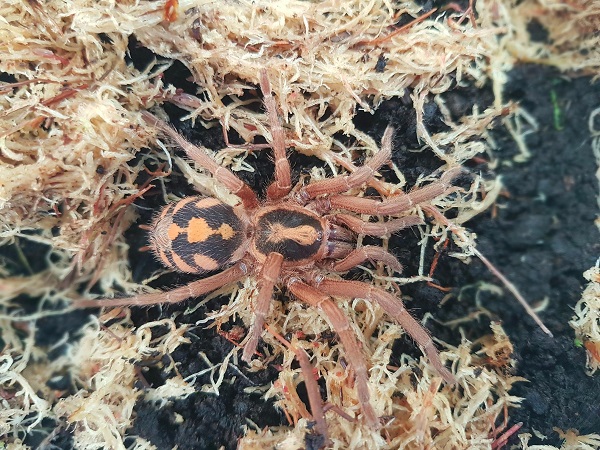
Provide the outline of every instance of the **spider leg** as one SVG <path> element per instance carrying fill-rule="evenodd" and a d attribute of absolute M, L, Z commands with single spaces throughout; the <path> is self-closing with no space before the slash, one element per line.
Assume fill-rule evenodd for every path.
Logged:
<path fill-rule="evenodd" d="M 344 224 L 347 227 L 358 234 L 363 234 L 371 236 L 384 237 L 388 237 L 392 234 L 400 230 L 416 225 L 423 224 L 423 220 L 417 216 L 407 216 L 402 218 L 390 220 L 385 222 L 367 222 L 355 216 L 347 214 L 335 214 L 333 217 L 336 222 Z"/>
<path fill-rule="evenodd" d="M 339 336 L 346 353 L 347 359 L 351 361 L 355 376 L 358 398 L 362 408 L 366 421 L 372 428 L 376 429 L 380 427 L 378 418 L 369 401 L 370 397 L 368 386 L 368 375 L 366 362 L 354 333 L 347 318 L 340 309 L 329 296 L 324 294 L 317 289 L 296 278 L 292 278 L 288 283 L 288 289 L 295 296 L 306 303 L 321 310 L 325 315 L 334 330 Z"/>
<path fill-rule="evenodd" d="M 260 336 L 261 335 L 272 297 L 274 287 L 279 277 L 283 262 L 283 256 L 279 253 L 273 252 L 268 254 L 259 274 L 260 286 L 255 308 L 253 322 L 249 334 L 249 338 L 244 347 L 242 359 L 249 363 L 256 350 Z"/>
<path fill-rule="evenodd" d="M 311 363 L 305 350 L 301 348 L 294 349 L 296 357 L 299 362 L 303 376 L 312 413 L 315 423 L 315 429 L 323 438 L 326 443 L 328 440 L 328 432 L 325 417 L 325 412 L 323 408 L 323 402 L 320 393 L 319 386 L 316 380 Z"/>
<path fill-rule="evenodd" d="M 142 111 L 142 118 L 150 125 L 155 127 L 179 145 L 185 151 L 186 155 L 210 172 L 213 176 L 233 193 L 240 198 L 245 208 L 252 209 L 258 207 L 258 199 L 253 190 L 230 170 L 220 165 L 208 154 L 207 149 L 192 144 L 185 139 L 171 126 L 148 112 Z"/>
<path fill-rule="evenodd" d="M 371 302 L 377 303 L 385 310 L 387 314 L 398 322 L 417 343 L 441 376 L 450 384 L 455 384 L 456 380 L 450 371 L 446 368 L 442 362 L 431 338 L 426 330 L 408 313 L 403 304 L 398 298 L 382 289 L 374 287 L 369 284 L 357 281 L 337 280 L 327 278 L 317 279 L 314 281 L 318 289 L 329 295 L 350 298 L 363 298 Z"/>
<path fill-rule="evenodd" d="M 275 162 L 275 181 L 267 188 L 267 197 L 271 200 L 277 200 L 287 195 L 291 189 L 291 172 L 289 162 L 287 158 L 284 132 L 277 113 L 276 103 L 272 95 L 271 87 L 266 70 L 262 69 L 260 75 L 260 84 L 264 99 L 264 104 L 267 111 L 272 137 L 272 145 Z"/>
<path fill-rule="evenodd" d="M 332 265 L 332 269 L 337 272 L 344 272 L 353 268 L 361 264 L 366 261 L 379 261 L 396 272 L 401 272 L 403 268 L 399 261 L 393 255 L 382 248 L 377 246 L 364 246 L 350 252 L 348 255 L 341 260 L 336 262 Z"/>
<path fill-rule="evenodd" d="M 389 125 L 385 131 L 383 136 L 381 149 L 370 159 L 363 165 L 350 174 L 337 176 L 332 178 L 322 180 L 311 183 L 301 189 L 298 194 L 301 200 L 307 201 L 323 194 L 335 194 L 347 191 L 353 188 L 361 185 L 373 177 L 379 168 L 391 158 L 393 128 Z"/>
<path fill-rule="evenodd" d="M 408 210 L 417 205 L 434 199 L 442 195 L 446 195 L 453 190 L 452 181 L 462 172 L 462 168 L 458 167 L 449 170 L 444 173 L 438 181 L 408 193 L 402 194 L 388 199 L 382 200 L 355 197 L 344 195 L 333 195 L 320 202 L 319 208 L 321 212 L 325 212 L 335 209 L 343 209 L 363 214 L 378 215 L 396 215 Z"/>
<path fill-rule="evenodd" d="M 109 299 L 83 299 L 72 301 L 73 308 L 105 307 L 124 306 L 134 306 L 151 305 L 165 303 L 175 303 L 211 292 L 221 287 L 239 280 L 248 272 L 247 265 L 243 262 L 238 262 L 237 264 L 215 275 L 196 281 L 190 283 L 184 286 L 168 291 L 137 295 L 129 297 Z"/>
<path fill-rule="evenodd" d="M 313 367 L 306 352 L 303 348 L 295 346 L 286 340 L 267 325 L 264 327 L 280 342 L 289 349 L 293 351 L 300 365 L 305 384 L 312 415 L 315 422 L 315 429 L 319 434 L 323 436 L 326 442 L 328 439 L 328 435 L 325 417 L 325 412 L 318 384 L 313 371 Z"/>

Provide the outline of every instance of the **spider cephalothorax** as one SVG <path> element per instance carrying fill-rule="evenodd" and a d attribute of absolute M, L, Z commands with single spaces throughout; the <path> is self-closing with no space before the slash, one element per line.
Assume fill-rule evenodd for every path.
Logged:
<path fill-rule="evenodd" d="M 253 306 L 254 320 L 244 346 L 243 359 L 248 362 L 253 357 L 268 314 L 270 301 L 276 284 L 285 288 L 295 297 L 321 311 L 337 333 L 354 370 L 357 391 L 365 419 L 369 425 L 377 428 L 379 421 L 369 401 L 367 364 L 348 320 L 333 298 L 361 298 L 378 304 L 390 316 L 401 324 L 420 346 L 443 378 L 452 384 L 454 377 L 443 365 L 428 333 L 406 310 L 397 296 L 367 282 L 351 281 L 330 277 L 331 272 L 344 272 L 366 261 L 379 261 L 397 272 L 402 268 L 394 256 L 378 246 L 356 246 L 356 235 L 387 236 L 403 228 L 421 223 L 420 217 L 406 214 L 412 207 L 447 193 L 457 172 L 453 170 L 443 174 L 439 181 L 409 193 L 385 198 L 361 198 L 345 193 L 374 179 L 377 170 L 391 158 L 393 128 L 388 127 L 383 136 L 381 149 L 361 167 L 348 174 L 314 182 L 292 189 L 289 163 L 287 159 L 283 131 L 280 124 L 265 70 L 261 74 L 261 85 L 270 122 L 275 160 L 275 181 L 269 186 L 265 201 L 259 201 L 255 193 L 231 171 L 218 165 L 205 150 L 188 142 L 169 126 L 149 113 L 142 114 L 148 124 L 156 127 L 183 148 L 188 156 L 210 171 L 213 176 L 240 198 L 240 203 L 232 207 L 212 197 L 192 196 L 168 205 L 156 216 L 150 229 L 150 247 L 165 265 L 179 271 L 200 274 L 221 269 L 219 273 L 162 293 L 137 295 L 133 297 L 109 300 L 83 300 L 76 303 L 79 307 L 96 306 L 143 305 L 180 301 L 207 293 L 250 276 L 258 279 L 258 294 Z M 375 223 L 363 220 L 359 214 L 393 217 L 386 221 Z"/>

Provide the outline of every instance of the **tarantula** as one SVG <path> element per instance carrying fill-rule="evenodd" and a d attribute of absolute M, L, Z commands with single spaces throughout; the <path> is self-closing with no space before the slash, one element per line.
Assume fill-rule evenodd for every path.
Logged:
<path fill-rule="evenodd" d="M 275 168 L 275 179 L 268 187 L 265 200 L 260 201 L 254 191 L 230 170 L 217 164 L 205 149 L 191 144 L 168 125 L 149 113 L 142 113 L 146 123 L 157 128 L 184 149 L 187 155 L 203 167 L 240 199 L 240 204 L 232 207 L 212 197 L 192 196 L 166 206 L 156 216 L 150 228 L 150 247 L 165 266 L 182 272 L 201 274 L 217 270 L 221 272 L 168 291 L 116 299 L 78 300 L 77 307 L 136 305 L 179 302 L 205 294 L 248 277 L 257 277 L 259 289 L 254 306 L 254 319 L 245 342 L 242 359 L 249 362 L 254 354 L 267 317 L 274 286 L 283 286 L 296 298 L 321 311 L 339 337 L 354 370 L 357 393 L 366 422 L 374 428 L 379 427 L 379 421 L 369 401 L 367 364 L 348 320 L 336 303 L 338 298 L 359 298 L 378 303 L 391 318 L 397 321 L 420 346 L 440 375 L 449 383 L 455 383 L 453 375 L 444 366 L 428 333 L 407 311 L 398 297 L 369 283 L 332 278 L 326 274 L 344 272 L 366 261 L 379 261 L 396 271 L 401 271 L 401 265 L 393 255 L 378 246 L 356 247 L 356 234 L 382 237 L 421 222 L 419 217 L 405 214 L 414 206 L 445 194 L 450 190 L 457 171 L 446 171 L 438 181 L 417 190 L 383 199 L 363 198 L 344 193 L 373 180 L 378 169 L 391 158 L 393 128 L 387 127 L 383 136 L 380 151 L 351 173 L 292 187 L 289 161 L 286 156 L 284 135 L 267 75 L 263 69 L 260 81 L 271 129 Z M 406 216 L 375 223 L 360 219 L 359 214 L 378 216 Z"/>

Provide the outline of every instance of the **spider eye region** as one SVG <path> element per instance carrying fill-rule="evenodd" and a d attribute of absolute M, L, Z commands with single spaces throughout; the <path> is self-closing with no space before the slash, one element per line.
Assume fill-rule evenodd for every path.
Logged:
<path fill-rule="evenodd" d="M 256 228 L 255 247 L 259 253 L 266 256 L 271 252 L 279 252 L 287 262 L 299 262 L 314 257 L 322 246 L 324 235 L 323 225 L 319 219 L 308 211 L 293 208 L 277 207 L 267 211 L 258 217 Z"/>
<path fill-rule="evenodd" d="M 245 226 L 232 207 L 214 198 L 197 196 L 186 198 L 166 206 L 154 220 L 150 234 L 150 243 L 156 255 L 166 266 L 182 272 L 193 273 L 200 273 L 215 270 L 232 261 L 246 238 Z"/>

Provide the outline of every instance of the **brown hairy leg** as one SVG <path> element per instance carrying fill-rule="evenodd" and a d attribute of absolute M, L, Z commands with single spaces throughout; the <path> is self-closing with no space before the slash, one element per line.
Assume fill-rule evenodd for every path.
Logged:
<path fill-rule="evenodd" d="M 333 219 L 337 222 L 343 224 L 353 231 L 358 234 L 363 234 L 371 236 L 388 237 L 392 234 L 405 228 L 425 223 L 419 216 L 408 216 L 397 219 L 393 219 L 385 222 L 368 222 L 363 220 L 358 217 L 347 214 L 334 214 Z"/>
<path fill-rule="evenodd" d="M 389 215 L 396 215 L 404 212 L 422 203 L 430 201 L 440 196 L 449 194 L 452 190 L 457 188 L 452 185 L 452 181 L 462 172 L 462 168 L 455 168 L 447 171 L 441 176 L 440 180 L 415 190 L 409 193 L 405 193 L 382 200 L 355 197 L 346 195 L 333 195 L 325 199 L 319 206 L 325 212 L 336 209 L 343 209 L 361 214 L 380 215 L 384 216 Z"/>
<path fill-rule="evenodd" d="M 271 86 L 268 77 L 266 69 L 262 69 L 260 75 L 260 84 L 264 99 L 264 104 L 267 111 L 272 138 L 272 147 L 274 155 L 275 169 L 275 181 L 271 183 L 267 190 L 267 197 L 271 200 L 277 200 L 282 198 L 290 192 L 291 188 L 291 172 L 289 162 L 287 158 L 284 132 L 278 115 L 275 101 L 272 95 Z"/>
<path fill-rule="evenodd" d="M 121 298 L 105 299 L 84 299 L 74 300 L 72 304 L 74 308 L 105 307 L 124 306 L 142 306 L 166 303 L 176 303 L 208 293 L 241 279 L 248 273 L 248 268 L 246 263 L 242 262 L 238 263 L 222 272 L 200 280 L 192 282 L 184 286 L 163 292 L 144 294 Z"/>
<path fill-rule="evenodd" d="M 304 201 L 307 201 L 323 194 L 335 194 L 347 191 L 364 183 L 372 179 L 379 168 L 391 158 L 393 128 L 388 126 L 385 131 L 383 136 L 381 149 L 362 166 L 358 168 L 353 172 L 347 175 L 342 175 L 327 179 L 317 181 L 309 184 L 301 189 L 298 193 L 299 198 Z"/>
<path fill-rule="evenodd" d="M 344 272 L 353 268 L 367 261 L 377 262 L 376 261 L 382 262 L 386 266 L 391 268 L 396 272 L 402 272 L 402 266 L 400 263 L 392 254 L 380 247 L 374 246 L 364 246 L 350 252 L 348 255 L 341 260 L 334 263 L 333 262 L 332 269 L 337 272 Z"/>
<path fill-rule="evenodd" d="M 259 273 L 259 291 L 254 312 L 254 318 L 249 333 L 249 338 L 244 347 L 242 359 L 249 363 L 256 350 L 269 308 L 271 301 L 274 287 L 279 278 L 283 262 L 283 255 L 272 251 L 267 257 Z"/>
<path fill-rule="evenodd" d="M 185 139 L 171 126 L 148 112 L 144 111 L 141 114 L 146 123 L 157 128 L 185 151 L 186 155 L 192 159 L 202 167 L 207 170 L 232 193 L 238 196 L 241 200 L 245 208 L 252 209 L 258 207 L 258 199 L 253 190 L 230 170 L 218 164 L 213 157 L 209 155 L 206 149 L 192 144 Z"/>
<path fill-rule="evenodd" d="M 340 309 L 329 296 L 324 294 L 317 289 L 296 278 L 292 278 L 288 283 L 288 289 L 295 296 L 306 303 L 321 310 L 330 323 L 331 327 L 339 336 L 346 353 L 347 360 L 350 361 L 355 374 L 355 382 L 359 401 L 366 421 L 369 426 L 375 429 L 380 428 L 380 423 L 378 418 L 370 403 L 370 396 L 368 386 L 368 374 L 366 362 L 360 346 L 347 318 Z"/>
<path fill-rule="evenodd" d="M 417 343 L 441 376 L 450 384 L 455 384 L 456 380 L 450 371 L 445 367 L 440 358 L 437 350 L 429 334 L 421 324 L 419 324 L 405 308 L 401 300 L 390 293 L 382 289 L 374 287 L 369 284 L 357 281 L 339 280 L 318 277 L 314 282 L 316 288 L 331 296 L 336 296 L 348 298 L 360 298 L 376 303 L 381 306 L 388 315 L 398 322 Z"/>

